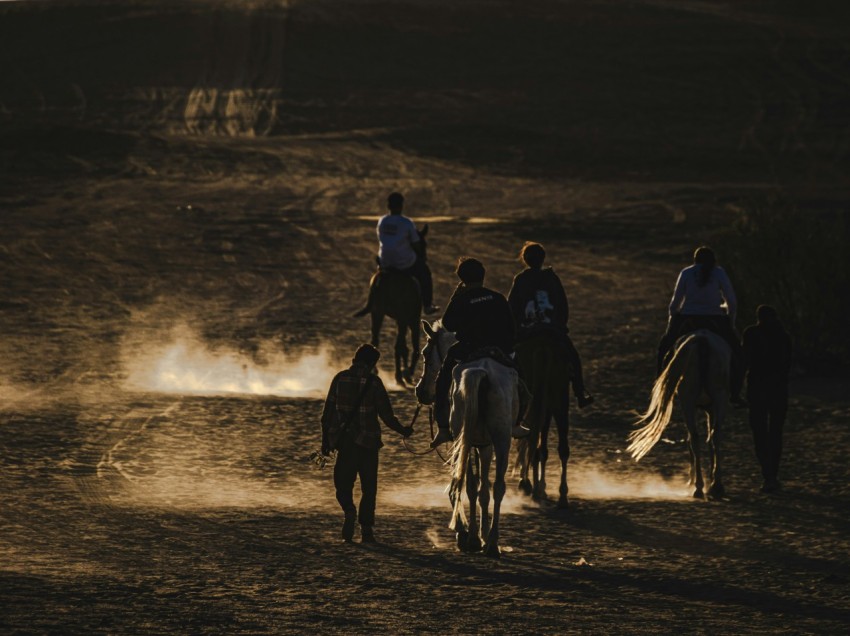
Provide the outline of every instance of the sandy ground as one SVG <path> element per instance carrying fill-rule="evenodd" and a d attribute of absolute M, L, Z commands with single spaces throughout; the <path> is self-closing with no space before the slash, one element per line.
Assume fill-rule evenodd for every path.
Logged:
<path fill-rule="evenodd" d="M 775 185 L 806 195 L 848 201 L 841 142 L 831 119 L 806 120 L 786 137 L 811 143 L 792 158 L 779 151 L 781 138 L 756 132 L 771 160 L 743 145 L 735 155 L 725 141 L 678 118 L 681 129 L 714 150 L 688 163 L 688 147 L 650 146 L 665 117 L 573 131 L 542 123 L 521 103 L 505 114 L 507 90 L 493 96 L 493 111 L 468 105 L 487 91 L 430 105 L 417 126 L 387 129 L 374 123 L 400 102 L 430 101 L 407 86 L 397 93 L 373 93 L 334 112 L 296 99 L 294 109 L 312 116 L 311 130 L 281 131 L 268 139 L 186 134 L 128 126 L 49 124 L 4 115 L 2 141 L 0 351 L 5 364 L 0 378 L 0 628 L 7 633 L 339 633 L 843 633 L 850 620 L 850 531 L 847 450 L 850 446 L 850 401 L 845 380 L 810 377 L 794 379 L 780 494 L 763 496 L 745 417 L 735 411 L 722 432 L 727 500 L 709 503 L 689 498 L 681 423 L 638 465 L 624 451 L 635 413 L 646 406 L 671 286 L 694 245 L 724 236 L 744 199 Z M 389 430 L 381 460 L 376 546 L 342 544 L 331 475 L 306 459 L 319 444 L 318 419 L 327 382 L 368 335 L 368 321 L 349 318 L 364 299 L 374 251 L 374 224 L 389 191 L 404 191 L 411 217 L 430 224 L 429 251 L 439 305 L 449 299 L 457 255 L 478 255 L 488 267 L 488 284 L 506 293 L 523 240 L 542 240 L 571 300 L 573 337 L 584 357 L 594 407 L 572 413 L 569 511 L 521 498 L 511 478 L 502 524 L 501 560 L 457 552 L 447 526 L 446 469 L 435 456 L 413 457 Z M 824 104 L 834 83 L 820 74 L 829 67 L 829 28 L 797 41 L 787 19 L 728 18 L 721 3 L 703 3 L 682 14 L 659 2 L 630 5 L 649 24 L 734 25 L 735 38 L 765 52 L 807 51 L 819 65 L 800 75 L 751 71 L 765 86 L 797 76 L 796 90 L 817 85 Z M 463 122 L 477 113 L 492 123 L 459 137 L 433 124 L 442 117 Z M 498 121 L 522 111 L 525 130 L 549 126 L 567 137 L 526 137 Z M 403 421 L 416 406 L 411 392 L 393 386 L 391 397 Z M 638 131 L 630 147 L 611 150 L 611 140 L 633 124 Z M 375 94 L 377 114 L 363 127 L 353 125 Z M 424 450 L 429 432 L 420 422 L 410 446 Z M 600 14 L 591 14 L 588 41 L 602 31 Z M 760 126 L 788 114 L 768 108 Z M 550 493 L 558 485 L 555 461 L 549 471 Z M 537 115 L 556 113 L 558 94 Z M 639 162 L 633 152 L 641 144 L 650 149 Z M 746 140 L 746 125 L 728 138 Z M 385 327 L 385 359 L 392 333 Z"/>

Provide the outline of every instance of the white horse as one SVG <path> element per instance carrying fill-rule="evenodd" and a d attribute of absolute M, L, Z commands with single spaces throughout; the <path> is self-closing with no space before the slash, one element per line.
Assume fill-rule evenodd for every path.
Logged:
<path fill-rule="evenodd" d="M 501 503 L 506 491 L 505 477 L 512 439 L 511 432 L 519 410 L 518 376 L 516 371 L 488 357 L 455 366 L 451 394 L 450 423 L 455 441 L 449 461 L 452 478 L 449 488 L 449 495 L 453 510 L 449 527 L 456 532 L 458 548 L 465 551 L 479 551 L 483 547 L 488 556 L 499 557 L 499 524 Z M 437 375 L 450 345 L 454 342 L 454 336 L 437 322 L 433 326 L 423 320 L 427 341 L 422 353 L 424 360 L 422 377 L 416 387 L 417 397 L 422 404 L 433 404 Z M 495 455 L 494 502 L 492 520 L 489 515 L 490 493 L 490 466 Z M 470 504 L 470 513 L 467 519 L 462 501 L 464 487 Z M 480 523 L 477 518 L 480 506 Z"/>
<path fill-rule="evenodd" d="M 638 462 L 660 439 L 672 416 L 674 394 L 678 396 L 687 427 L 690 461 L 689 483 L 695 486 L 693 497 L 703 498 L 704 482 L 702 473 L 696 419 L 697 406 L 706 412 L 707 441 L 711 462 L 707 493 L 709 498 L 719 498 L 725 494 L 721 479 L 719 448 L 719 437 L 730 399 L 729 382 L 731 349 L 722 337 L 707 329 L 699 329 L 679 339 L 674 355 L 653 386 L 649 408 L 635 424 L 643 426 L 629 435 L 630 444 L 627 449 Z"/>

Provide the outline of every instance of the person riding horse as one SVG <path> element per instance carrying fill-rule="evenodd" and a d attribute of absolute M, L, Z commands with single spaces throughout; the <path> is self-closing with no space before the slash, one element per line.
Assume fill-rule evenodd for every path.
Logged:
<path fill-rule="evenodd" d="M 379 243 L 378 261 L 382 270 L 395 270 L 415 278 L 419 283 L 424 314 L 434 314 L 440 309 L 433 305 L 433 288 L 432 275 L 425 259 L 422 241 L 413 221 L 403 215 L 404 197 L 399 192 L 394 192 L 389 195 L 387 202 L 388 213 L 381 218 L 376 226 Z"/>
<path fill-rule="evenodd" d="M 657 374 L 661 374 L 668 356 L 679 337 L 701 328 L 709 329 L 722 337 L 730 346 L 732 355 L 730 373 L 730 384 L 731 402 L 737 406 L 747 406 L 740 394 L 743 387 L 743 362 L 741 345 L 734 326 L 736 317 L 737 301 L 733 287 L 724 269 L 716 264 L 716 256 L 712 249 L 706 246 L 701 246 L 695 250 L 693 258 L 694 264 L 680 271 L 670 304 L 667 329 L 659 344 L 657 359 Z"/>
<path fill-rule="evenodd" d="M 580 357 L 569 335 L 567 324 L 569 316 L 569 306 L 564 288 L 558 276 L 551 267 L 542 268 L 546 254 L 542 244 L 526 241 L 520 253 L 521 260 L 526 264 L 527 268 L 515 276 L 508 296 L 508 300 L 517 328 L 517 342 L 543 335 L 549 337 L 560 353 L 567 358 L 573 370 L 572 387 L 580 409 L 595 401 L 585 388 Z"/>
<path fill-rule="evenodd" d="M 514 367 L 509 357 L 513 351 L 515 328 L 509 305 L 505 297 L 500 293 L 484 287 L 485 269 L 482 263 L 475 258 L 461 257 L 455 271 L 461 281 L 453 294 L 442 318 L 442 326 L 456 334 L 457 342 L 450 347 L 437 377 L 434 409 L 438 430 L 431 444 L 431 448 L 452 440 L 449 419 L 449 395 L 454 367 L 478 351 L 489 348 L 496 348 L 500 353 L 499 361 Z M 517 424 L 512 432 L 517 437 L 521 437 L 529 431 Z M 521 405 L 520 412 L 524 411 Z"/>

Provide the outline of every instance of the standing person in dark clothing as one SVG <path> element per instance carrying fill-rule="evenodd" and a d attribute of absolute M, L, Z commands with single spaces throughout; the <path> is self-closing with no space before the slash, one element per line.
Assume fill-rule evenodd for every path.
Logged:
<path fill-rule="evenodd" d="M 761 491 L 767 493 L 779 490 L 778 470 L 782 449 L 782 435 L 788 404 L 788 379 L 791 361 L 791 340 L 778 318 L 776 310 L 769 305 L 760 305 L 757 310 L 757 323 L 746 328 L 743 335 L 743 349 L 747 372 L 747 398 L 749 405 L 749 422 L 753 433 L 756 455 L 759 462 L 764 480 Z"/>
<path fill-rule="evenodd" d="M 569 307 L 566 293 L 560 280 L 551 267 L 542 268 L 546 253 L 542 245 L 532 242 L 526 242 L 520 253 L 521 260 L 526 264 L 527 268 L 515 276 L 508 296 L 508 300 L 517 329 L 517 341 L 544 334 L 550 336 L 553 343 L 569 361 L 574 373 L 572 381 L 573 390 L 580 408 L 593 403 L 593 397 L 586 392 L 580 357 L 570 337 L 567 324 L 569 316 Z"/>
<path fill-rule="evenodd" d="M 435 416 L 439 429 L 430 446 L 435 447 L 452 439 L 449 427 L 449 395 L 454 367 L 477 350 L 488 347 L 497 347 L 506 357 L 512 354 L 515 335 L 514 323 L 507 300 L 502 294 L 484 287 L 485 269 L 481 262 L 474 258 L 464 257 L 459 260 L 456 272 L 461 281 L 453 294 L 442 318 L 442 323 L 445 328 L 455 333 L 457 341 L 448 351 L 436 380 Z M 527 433 L 527 429 L 515 426 L 514 435 L 519 436 Z"/>
<path fill-rule="evenodd" d="M 359 474 L 362 493 L 359 516 L 362 542 L 376 542 L 373 530 L 377 491 L 379 448 L 383 446 L 378 416 L 389 427 L 404 437 L 411 436 L 413 427 L 402 425 L 394 415 L 386 389 L 373 370 L 380 356 L 379 350 L 365 343 L 357 349 L 351 367 L 337 374 L 332 381 L 322 413 L 322 452 L 325 456 L 333 450 L 337 451 L 334 473 L 336 497 L 345 514 L 341 537 L 347 542 L 352 541 L 358 512 L 353 499 L 354 482 Z"/>

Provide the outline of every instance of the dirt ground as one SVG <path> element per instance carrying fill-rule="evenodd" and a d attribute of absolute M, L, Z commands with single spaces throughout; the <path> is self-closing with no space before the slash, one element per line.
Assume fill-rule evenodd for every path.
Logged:
<path fill-rule="evenodd" d="M 0 628 L 5 633 L 620 633 L 844 633 L 850 620 L 850 466 L 850 393 L 846 379 L 794 375 L 780 493 L 763 496 L 745 413 L 734 411 L 722 432 L 727 499 L 709 503 L 689 497 L 682 422 L 638 465 L 624 453 L 635 414 L 647 406 L 657 344 L 676 274 L 697 244 L 723 239 L 748 197 L 779 188 L 804 200 L 847 202 L 847 50 L 826 10 L 799 16 L 795 3 L 692 3 L 545 3 L 524 13 L 510 2 L 431 12 L 414 3 L 305 3 L 287 31 L 294 50 L 277 76 L 292 79 L 272 135 L 203 130 L 186 108 L 162 106 L 196 70 L 195 30 L 209 15 L 138 2 L 4 10 L 0 26 L 17 68 L 1 99 L 0 352 Z M 324 389 L 368 333 L 368 320 L 350 318 L 364 300 L 375 249 L 374 224 L 392 190 L 405 192 L 408 215 L 430 225 L 429 250 L 437 303 L 444 306 L 454 286 L 453 268 L 458 255 L 478 255 L 488 268 L 488 285 L 507 293 L 523 240 L 541 240 L 571 299 L 571 333 L 583 357 L 594 406 L 571 414 L 570 510 L 524 499 L 511 476 L 502 522 L 502 559 L 459 553 L 448 528 L 447 469 L 435 455 L 413 456 L 388 429 L 381 458 L 376 545 L 343 544 L 330 470 L 313 465 Z M 82 73 L 88 56 L 119 49 L 157 27 L 163 43 L 123 86 L 110 81 L 108 54 L 98 72 Z M 95 44 L 70 48 L 63 72 L 80 74 L 74 83 L 35 53 L 40 41 L 62 42 L 75 23 Z M 132 99 L 166 72 L 155 63 L 183 32 L 186 53 L 145 108 Z M 400 72 L 374 35 L 399 34 L 412 76 Z M 403 422 L 415 411 L 413 392 L 392 385 L 391 398 Z M 389 385 L 392 331 L 384 326 L 382 374 Z M 41 90 L 46 111 L 27 103 L 24 74 Z M 280 14 L 260 3 L 244 32 Z M 226 9 L 203 33 L 235 29 Z M 410 447 L 424 451 L 430 433 L 420 421 Z M 84 89 L 89 110 L 80 116 L 71 87 Z M 96 26 L 111 21 L 122 37 L 107 38 Z M 558 466 L 550 463 L 549 494 L 557 494 Z M 503 38 L 514 24 L 522 47 Z"/>

